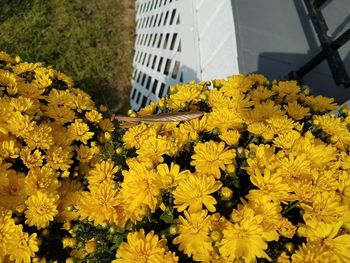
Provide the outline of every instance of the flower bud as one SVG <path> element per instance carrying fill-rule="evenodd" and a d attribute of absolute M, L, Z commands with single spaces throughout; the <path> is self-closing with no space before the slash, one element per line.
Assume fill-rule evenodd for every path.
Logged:
<path fill-rule="evenodd" d="M 227 165 L 225 167 L 226 172 L 229 173 L 233 173 L 237 170 L 236 169 L 235 165 L 231 164 Z"/>
<path fill-rule="evenodd" d="M 123 148 L 122 147 L 118 147 L 115 151 L 117 155 L 119 155 L 123 152 Z"/>
<path fill-rule="evenodd" d="M 97 244 L 96 240 L 89 240 L 91 241 L 87 241 L 85 244 L 85 251 L 90 254 L 94 253 L 96 250 Z"/>
<path fill-rule="evenodd" d="M 169 228 L 169 233 L 172 235 L 177 235 L 178 233 L 178 229 L 176 225 L 171 225 Z"/>
<path fill-rule="evenodd" d="M 289 241 L 288 243 L 287 241 L 284 245 L 285 250 L 290 254 L 292 254 L 295 250 L 295 245 L 294 243 Z"/>
<path fill-rule="evenodd" d="M 228 200 L 232 197 L 233 193 L 233 192 L 230 188 L 226 187 L 223 187 L 220 189 L 220 193 L 222 200 Z"/>

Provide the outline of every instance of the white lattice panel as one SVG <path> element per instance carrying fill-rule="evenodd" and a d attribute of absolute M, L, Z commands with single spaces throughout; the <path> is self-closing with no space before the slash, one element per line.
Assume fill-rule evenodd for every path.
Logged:
<path fill-rule="evenodd" d="M 170 86 L 176 84 L 193 80 L 198 81 L 204 79 L 221 78 L 238 72 L 235 32 L 231 4 L 231 0 L 136 0 L 136 30 L 135 53 L 133 62 L 134 70 L 132 81 L 132 89 L 130 97 L 131 107 L 136 110 L 147 105 L 152 101 L 156 101 L 167 93 Z"/>

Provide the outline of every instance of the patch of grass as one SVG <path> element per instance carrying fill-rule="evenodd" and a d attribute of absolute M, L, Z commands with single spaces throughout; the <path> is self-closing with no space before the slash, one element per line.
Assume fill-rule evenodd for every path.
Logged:
<path fill-rule="evenodd" d="M 134 36 L 134 0 L 13 0 L 0 0 L 0 49 L 12 55 L 19 55 L 22 59 L 33 62 L 44 62 L 60 70 L 73 78 L 77 86 L 91 94 L 97 103 L 103 103 L 122 112 L 129 108 L 129 102 L 130 82 L 132 70 L 132 63 Z"/>

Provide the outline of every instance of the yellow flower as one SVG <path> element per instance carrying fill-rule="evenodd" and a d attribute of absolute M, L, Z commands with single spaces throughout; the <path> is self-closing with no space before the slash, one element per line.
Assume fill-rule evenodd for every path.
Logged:
<path fill-rule="evenodd" d="M 127 236 L 127 242 L 122 242 L 117 251 L 116 252 L 116 259 L 112 261 L 113 263 L 124 262 L 141 262 L 139 263 L 153 262 L 158 263 L 165 262 L 164 260 L 166 252 L 166 239 L 159 240 L 159 237 L 152 231 L 145 235 L 144 229 L 139 230 L 141 231 L 130 233 Z"/>
<path fill-rule="evenodd" d="M 193 161 L 191 161 L 191 165 L 195 166 L 197 172 L 201 174 L 213 175 L 215 178 L 220 179 L 221 175 L 220 169 L 225 171 L 225 165 L 234 164 L 235 162 L 236 153 L 234 149 L 225 149 L 225 144 L 222 142 L 218 143 L 213 141 L 202 143 L 198 143 L 194 148 L 194 153 L 192 156 Z"/>
<path fill-rule="evenodd" d="M 95 110 L 92 110 L 88 112 L 85 115 L 85 116 L 90 122 L 97 123 L 101 120 L 103 119 L 102 114 Z"/>
<path fill-rule="evenodd" d="M 26 193 L 29 195 L 34 192 L 39 191 L 44 192 L 49 195 L 53 195 L 57 193 L 57 190 L 60 185 L 59 181 L 58 181 L 57 177 L 52 169 L 44 166 L 45 167 L 38 168 L 34 168 L 29 171 L 27 176 L 25 178 L 25 183 Z"/>
<path fill-rule="evenodd" d="M 17 227 L 16 226 L 14 221 L 12 218 L 12 212 L 8 211 L 6 211 L 0 208 L 0 259 L 3 259 L 8 252 L 9 248 L 9 243 L 12 239 Z"/>
<path fill-rule="evenodd" d="M 288 219 L 284 218 L 283 219 L 279 221 L 278 228 L 277 230 L 280 235 L 289 238 L 293 238 L 294 235 L 297 229 L 297 227 L 292 224 Z"/>
<path fill-rule="evenodd" d="M 74 140 L 84 142 L 82 143 L 87 144 L 87 141 L 93 137 L 94 135 L 94 133 L 89 131 L 89 126 L 80 119 L 75 119 L 74 123 L 68 126 L 68 133 L 70 137 Z"/>
<path fill-rule="evenodd" d="M 290 131 L 282 134 L 278 134 L 278 137 L 273 140 L 274 145 L 275 145 L 280 148 L 287 149 L 291 149 L 294 144 L 300 137 L 301 136 L 299 132 L 292 130 Z"/>
<path fill-rule="evenodd" d="M 9 253 L 10 255 L 9 259 L 12 261 L 19 262 L 28 263 L 32 262 L 31 259 L 35 256 L 35 252 L 38 252 L 39 250 L 37 238 L 36 239 L 37 235 L 38 234 L 34 233 L 29 236 L 29 234 L 24 232 L 20 229 L 19 229 L 12 238 L 9 245 L 10 249 Z"/>
<path fill-rule="evenodd" d="M 261 224 L 263 227 L 265 232 L 267 232 L 270 234 L 270 238 L 275 241 L 278 241 L 279 237 L 278 232 L 277 234 L 278 227 L 282 218 L 281 214 L 282 210 L 282 207 L 276 202 L 271 202 L 268 197 L 262 197 L 262 198 L 251 200 L 250 199 L 248 203 L 244 203 L 245 206 L 251 208 L 254 212 L 255 215 L 259 215 L 263 216 L 263 220 Z"/>
<path fill-rule="evenodd" d="M 267 88 L 263 86 L 258 86 L 257 88 L 252 90 L 249 94 L 249 95 L 254 102 L 258 102 L 259 103 L 262 101 L 264 101 L 272 97 L 275 93 L 274 91 L 270 90 Z"/>
<path fill-rule="evenodd" d="M 181 85 L 177 85 L 173 88 L 175 89 L 174 94 L 170 95 L 169 101 L 168 101 L 166 106 L 170 108 L 175 110 L 179 110 L 183 108 L 188 104 L 195 103 L 201 100 L 200 96 L 203 90 L 204 89 L 202 85 L 198 85 L 194 83 L 187 83 L 189 84 Z"/>
<path fill-rule="evenodd" d="M 0 188 L 0 207 L 6 208 L 10 210 L 15 211 L 17 206 L 23 205 L 25 201 L 27 196 L 25 190 L 25 182 L 24 184 L 25 177 L 23 173 L 16 172 L 15 170 L 9 170 L 7 171 L 8 177 L 8 184 L 7 184 Z"/>
<path fill-rule="evenodd" d="M 77 154 L 77 159 L 81 164 L 88 163 L 93 158 L 96 153 L 98 153 L 99 149 L 98 147 L 94 146 L 90 147 L 82 144 L 78 147 L 79 146 L 75 146 L 75 150 Z"/>
<path fill-rule="evenodd" d="M 0 156 L 5 159 L 10 158 L 17 158 L 19 155 L 20 148 L 17 146 L 19 146 L 17 141 L 13 140 L 6 140 L 5 142 L 4 140 L 0 146 Z"/>
<path fill-rule="evenodd" d="M 178 226 L 179 234 L 173 241 L 174 246 L 179 244 L 179 250 L 184 252 L 189 258 L 192 254 L 195 258 L 196 257 L 204 253 L 208 253 L 213 250 L 211 243 L 211 239 L 209 235 L 210 221 L 210 217 L 207 210 L 200 210 L 199 212 L 193 213 L 185 211 L 184 213 L 185 217 L 179 216 L 180 223 Z"/>
<path fill-rule="evenodd" d="M 243 120 L 239 113 L 233 110 L 226 107 L 221 107 L 223 108 L 214 108 L 213 111 L 207 114 L 207 121 L 206 130 L 210 132 L 211 132 L 216 128 L 217 128 L 222 132 L 223 132 L 229 129 L 241 129 L 243 126 Z"/>
<path fill-rule="evenodd" d="M 45 124 L 42 124 L 38 126 L 36 125 L 34 126 L 32 131 L 24 137 L 24 139 L 28 146 L 32 149 L 37 148 L 35 147 L 40 148 L 45 150 L 50 148 L 53 143 L 52 131 L 51 127 Z"/>
<path fill-rule="evenodd" d="M 238 92 L 240 92 L 239 93 L 248 91 L 254 84 L 255 81 L 251 78 L 242 74 L 238 74 L 240 75 L 236 75 L 229 77 L 227 81 L 222 81 L 222 86 L 219 90 L 225 94 L 225 96 L 232 97 L 236 96 Z"/>
<path fill-rule="evenodd" d="M 0 51 L 0 61 L 2 61 L 7 63 L 11 63 L 11 64 L 15 63 L 15 59 L 14 59 L 8 54 L 6 52 Z"/>
<path fill-rule="evenodd" d="M 278 86 L 274 86 L 273 89 L 278 92 L 278 96 L 281 98 L 285 98 L 286 101 L 292 101 L 297 99 L 297 95 L 300 91 L 300 87 L 298 85 L 297 81 L 293 80 L 289 81 L 280 81 L 278 84 Z"/>
<path fill-rule="evenodd" d="M 23 147 L 20 153 L 20 157 L 22 160 L 25 166 L 27 166 L 27 168 L 31 169 L 35 167 L 41 167 L 44 159 L 44 156 L 42 156 L 41 152 L 39 149 L 35 149 L 33 152 L 29 147 L 25 147 L 24 149 Z"/>
<path fill-rule="evenodd" d="M 47 163 L 47 165 L 55 170 L 59 169 L 63 171 L 68 170 L 73 162 L 72 157 L 73 156 L 72 151 L 72 147 L 66 147 L 66 148 L 54 146 L 47 151 L 46 159 Z"/>
<path fill-rule="evenodd" d="M 30 133 L 34 128 L 34 124 L 35 124 L 30 118 L 28 115 L 24 115 L 19 112 L 13 112 L 9 117 L 7 121 L 7 127 L 12 134 L 18 137 L 25 137 L 25 136 L 30 134 Z"/>
<path fill-rule="evenodd" d="M 62 222 L 67 222 L 72 220 L 76 220 L 79 216 L 78 210 L 74 208 L 71 212 L 68 208 L 68 207 L 76 205 L 81 197 L 81 189 L 82 187 L 80 183 L 75 180 L 66 179 L 61 181 L 61 186 L 59 189 L 60 201 L 57 209 L 58 209 L 59 213 L 56 218 L 57 221 Z"/>
<path fill-rule="evenodd" d="M 85 247 L 84 247 L 87 253 L 91 254 L 95 252 L 97 247 L 97 243 L 96 240 L 92 239 L 90 240 L 85 243 Z"/>
<path fill-rule="evenodd" d="M 254 109 L 251 110 L 248 115 L 250 121 L 254 122 L 263 121 L 270 118 L 274 116 L 281 116 L 284 114 L 281 110 L 279 105 L 275 105 L 274 101 L 269 100 L 271 101 L 269 101 L 254 104 Z"/>
<path fill-rule="evenodd" d="M 269 197 L 273 201 L 279 202 L 284 201 L 288 201 L 291 197 L 292 188 L 286 183 L 284 183 L 280 173 L 272 173 L 269 169 L 265 169 L 263 174 L 260 170 L 256 169 L 255 174 L 250 176 L 250 179 L 253 185 L 255 185 L 260 190 L 249 190 L 249 200 L 253 200 L 261 198 L 264 196 Z"/>
<path fill-rule="evenodd" d="M 72 108 L 74 107 L 73 98 L 74 100 L 74 95 L 69 89 L 63 90 L 52 89 L 48 95 L 48 96 L 45 97 L 45 100 L 49 103 L 50 107 L 51 105 L 60 106 L 58 105 L 65 106 Z"/>
<path fill-rule="evenodd" d="M 16 112 L 17 111 L 21 112 L 23 113 L 27 111 L 33 107 L 33 105 L 34 101 L 32 99 L 21 96 L 17 97 L 19 98 L 11 98 L 10 104 Z"/>
<path fill-rule="evenodd" d="M 300 263 L 331 262 L 340 262 L 342 261 L 338 261 L 334 254 L 328 249 L 326 247 L 319 243 L 303 243 L 299 248 L 292 256 L 292 262 L 295 263 Z"/>
<path fill-rule="evenodd" d="M 138 149 L 141 147 L 141 142 L 145 141 L 148 137 L 152 136 L 156 136 L 156 130 L 153 128 L 143 123 L 140 124 L 128 129 L 125 133 L 122 139 L 126 148 L 132 148 L 134 147 Z"/>
<path fill-rule="evenodd" d="M 142 141 L 140 148 L 135 152 L 138 154 L 138 158 L 141 160 L 150 161 L 154 164 L 160 163 L 164 161 L 163 155 L 169 153 L 170 149 L 170 145 L 169 141 L 164 138 L 151 136 L 153 137 L 148 137 L 147 140 Z"/>
<path fill-rule="evenodd" d="M 76 116 L 74 112 L 70 107 L 66 106 L 61 106 L 53 104 L 49 104 L 45 109 L 45 115 L 51 118 L 60 124 L 63 124 L 71 122 L 75 119 Z"/>
<path fill-rule="evenodd" d="M 108 119 L 104 119 L 100 121 L 99 124 L 100 127 L 103 131 L 108 132 L 113 132 L 115 128 L 114 127 L 113 123 Z"/>
<path fill-rule="evenodd" d="M 25 223 L 30 226 L 36 226 L 38 229 L 45 228 L 49 225 L 50 221 L 54 221 L 54 217 L 58 214 L 57 207 L 57 201 L 59 197 L 58 195 L 54 196 L 50 196 L 46 193 L 38 191 L 30 196 L 25 203 L 27 207 L 25 214 L 26 219 Z"/>
<path fill-rule="evenodd" d="M 232 262 L 236 259 L 243 258 L 247 262 L 254 262 L 258 258 L 265 258 L 271 260 L 269 256 L 265 252 L 268 246 L 266 242 L 265 233 L 262 225 L 263 216 L 259 215 L 254 215 L 253 210 L 247 208 L 244 216 L 242 220 L 238 223 L 232 224 L 228 224 L 226 229 L 223 232 L 224 236 L 220 243 L 219 251 L 222 256 L 227 256 L 229 261 Z"/>
<path fill-rule="evenodd" d="M 144 163 L 133 162 L 135 163 L 128 163 L 129 167 L 130 167 L 128 171 L 126 170 L 122 171 L 124 178 L 122 185 L 121 194 L 125 202 L 128 209 L 129 216 L 132 221 L 139 219 L 137 213 L 140 206 L 144 205 L 148 206 L 152 213 L 155 211 L 158 200 L 160 193 L 161 186 L 158 181 L 158 177 L 156 171 L 147 169 Z"/>
<path fill-rule="evenodd" d="M 66 247 L 72 248 L 76 245 L 77 241 L 75 238 L 72 238 L 66 237 L 62 239 L 63 248 L 68 248 Z"/>
<path fill-rule="evenodd" d="M 315 97 L 313 96 L 307 96 L 305 99 L 305 104 L 311 108 L 316 112 L 323 113 L 323 112 L 337 109 L 338 105 L 335 103 L 333 98 L 329 98 L 319 95 Z"/>
<path fill-rule="evenodd" d="M 39 63 L 33 63 L 23 62 L 18 64 L 17 64 L 13 67 L 12 68 L 13 72 L 18 75 L 23 74 L 21 73 L 27 72 L 34 71 L 36 68 L 41 66 L 41 64 Z"/>
<path fill-rule="evenodd" d="M 288 102 L 288 104 L 285 108 L 289 116 L 290 116 L 295 120 L 301 120 L 305 117 L 310 115 L 309 111 L 311 110 L 308 108 L 303 107 L 300 105 L 295 101 L 293 102 Z"/>
<path fill-rule="evenodd" d="M 203 205 L 211 212 L 215 212 L 216 209 L 215 206 L 217 203 L 216 199 L 209 195 L 217 191 L 221 188 L 222 184 L 220 181 L 216 181 L 213 176 L 197 175 L 189 174 L 184 180 L 180 181 L 173 193 L 175 206 L 179 212 L 184 210 L 189 206 L 189 212 L 197 212 L 201 210 Z"/>
<path fill-rule="evenodd" d="M 330 134 L 332 142 L 334 142 L 336 147 L 341 150 L 346 151 L 350 145 L 350 133 L 345 122 L 341 121 L 341 119 L 336 117 L 332 114 L 327 114 L 319 116 L 315 116 L 314 120 L 318 122 L 319 124 L 319 128 L 326 132 L 329 136 Z"/>
<path fill-rule="evenodd" d="M 239 140 L 241 135 L 239 131 L 235 130 L 226 130 L 228 131 L 223 131 L 219 136 L 220 139 L 224 141 L 227 145 L 232 146 L 238 144 Z"/>
<path fill-rule="evenodd" d="M 348 207 L 340 204 L 340 199 L 338 195 L 334 192 L 330 192 L 324 191 L 326 192 L 319 193 L 314 196 L 313 195 L 312 204 L 301 203 L 301 207 L 304 212 L 303 217 L 306 222 L 313 220 L 316 220 L 320 222 L 328 223 L 332 224 L 338 222 L 343 215 L 348 209 Z"/>
<path fill-rule="evenodd" d="M 122 209 L 120 209 L 122 206 L 121 200 L 118 193 L 118 190 L 114 190 L 110 182 L 105 181 L 101 183 L 89 186 L 89 192 L 85 191 L 81 193 L 81 197 L 78 201 L 77 206 L 78 212 L 82 220 L 83 219 L 87 218 L 87 219 L 94 222 L 94 225 L 102 224 L 105 220 L 111 223 L 115 222 L 121 227 L 125 224 L 124 215 Z"/>
<path fill-rule="evenodd" d="M 73 100 L 74 106 L 79 113 L 80 113 L 84 110 L 85 111 L 89 110 L 93 110 L 95 107 L 95 105 L 91 98 L 87 93 L 82 90 L 75 88 L 71 88 L 72 92 L 77 96 L 74 96 Z"/>
<path fill-rule="evenodd" d="M 100 163 L 96 164 L 96 166 L 91 170 L 89 172 L 88 180 L 90 185 L 93 184 L 98 184 L 106 180 L 108 181 L 112 181 L 114 176 L 120 168 L 117 165 L 116 166 L 112 160 L 108 159 L 107 161 L 103 161 Z"/>
<path fill-rule="evenodd" d="M 297 178 L 299 179 L 308 178 L 311 173 L 310 164 L 310 162 L 305 154 L 300 154 L 296 156 L 296 154 L 294 153 L 290 153 L 289 155 L 282 159 L 282 157 L 278 162 L 278 167 L 277 169 L 282 176 L 286 178 Z"/>
<path fill-rule="evenodd" d="M 72 87 L 73 85 L 73 81 L 70 77 L 63 73 L 56 70 L 53 70 L 53 72 L 56 78 L 64 82 L 68 87 Z"/>
<path fill-rule="evenodd" d="M 159 164 L 156 169 L 159 176 L 159 180 L 160 180 L 162 184 L 162 188 L 167 188 L 177 186 L 181 180 L 185 179 L 188 175 L 189 174 L 189 170 L 181 171 L 180 173 L 180 168 L 179 164 L 171 163 L 170 168 L 167 164 L 163 163 L 164 164 Z"/>

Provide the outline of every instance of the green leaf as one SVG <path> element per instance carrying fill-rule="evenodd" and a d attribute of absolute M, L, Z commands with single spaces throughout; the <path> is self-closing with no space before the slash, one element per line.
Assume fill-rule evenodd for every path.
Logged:
<path fill-rule="evenodd" d="M 124 238 L 124 235 L 116 235 L 113 240 L 114 245 L 109 249 L 112 251 L 118 248 L 119 246 L 122 242 Z"/>
<path fill-rule="evenodd" d="M 160 217 L 160 219 L 164 221 L 165 223 L 170 224 L 173 222 L 174 218 L 172 213 L 173 212 L 167 211 L 163 213 L 162 213 Z"/>

